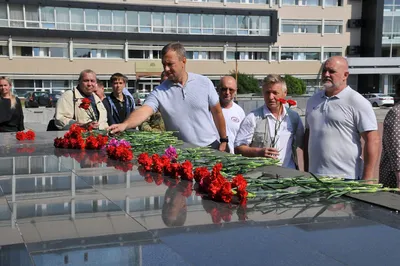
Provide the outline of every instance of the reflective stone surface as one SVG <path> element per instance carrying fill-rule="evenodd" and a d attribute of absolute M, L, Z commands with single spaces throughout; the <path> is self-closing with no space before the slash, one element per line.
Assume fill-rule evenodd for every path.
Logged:
<path fill-rule="evenodd" d="M 400 244 L 400 215 L 395 211 L 346 197 L 332 201 L 315 198 L 284 202 L 248 203 L 247 207 L 231 206 L 204 199 L 191 190 L 191 183 L 177 182 L 154 174 L 142 176 L 135 165 L 117 164 L 105 160 L 101 152 L 90 152 L 55 150 L 52 145 L 53 139 L 58 133 L 39 133 L 36 141 L 18 143 L 12 134 L 1 134 L 0 143 L 0 266 L 32 265 L 231 265 L 399 265 L 400 253 L 395 250 Z M 297 175 L 300 173 L 276 167 L 268 167 L 258 171 L 282 175 Z M 392 200 L 399 195 L 376 194 L 371 198 L 379 198 L 382 206 L 382 198 L 388 197 Z"/>

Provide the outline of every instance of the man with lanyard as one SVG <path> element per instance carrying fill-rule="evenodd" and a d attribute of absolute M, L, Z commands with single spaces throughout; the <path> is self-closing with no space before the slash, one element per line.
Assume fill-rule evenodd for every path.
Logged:
<path fill-rule="evenodd" d="M 285 99 L 287 92 L 285 80 L 278 75 L 268 75 L 264 80 L 262 91 L 264 97 L 265 105 L 254 110 L 248 115 L 244 119 L 237 134 L 235 141 L 235 153 L 250 157 L 263 157 L 279 159 L 282 166 L 288 168 L 298 169 L 297 154 L 297 148 L 303 149 L 304 132 L 304 128 L 301 120 L 299 114 L 292 110 L 283 106 L 278 99 Z"/>
<path fill-rule="evenodd" d="M 107 96 L 107 101 L 105 101 L 105 106 L 107 110 L 108 116 L 108 123 L 109 125 L 121 123 L 135 110 L 135 105 L 133 96 L 129 92 L 126 88 L 127 81 L 127 77 L 120 73 L 116 73 L 111 76 L 110 80 L 112 87 L 113 91 L 110 96 Z"/>
<path fill-rule="evenodd" d="M 144 105 L 130 115 L 128 119 L 120 124 L 114 124 L 108 128 L 112 134 L 123 131 L 129 128 L 134 128 L 141 124 L 154 113 L 159 109 L 165 124 L 166 130 L 178 132 L 178 138 L 188 143 L 198 146 L 210 146 L 221 151 L 225 151 L 228 140 L 225 123 L 217 92 L 211 80 L 204 76 L 192 73 L 186 71 L 186 53 L 185 49 L 181 43 L 170 43 L 162 48 L 162 62 L 165 72 L 168 76 L 168 80 L 165 81 L 148 95 Z M 218 130 L 218 134 L 216 134 L 213 123 Z"/>

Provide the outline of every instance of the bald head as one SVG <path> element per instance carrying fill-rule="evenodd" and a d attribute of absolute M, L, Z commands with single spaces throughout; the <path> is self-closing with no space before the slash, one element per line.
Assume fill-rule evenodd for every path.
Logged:
<path fill-rule="evenodd" d="M 222 107 L 230 107 L 235 96 L 236 96 L 237 90 L 237 83 L 235 79 L 231 76 L 225 76 L 220 79 L 220 83 L 218 87 L 219 96 L 220 100 L 220 103 Z"/>
<path fill-rule="evenodd" d="M 335 65 L 344 69 L 348 71 L 348 63 L 347 59 L 342 56 L 332 56 L 326 60 L 325 64 L 329 62 L 330 63 L 335 64 Z"/>
<path fill-rule="evenodd" d="M 327 96 L 332 96 L 337 94 L 345 88 L 347 87 L 347 79 L 349 74 L 348 67 L 348 62 L 344 57 L 340 56 L 332 56 L 324 63 L 321 75 L 322 83 L 325 89 Z"/>

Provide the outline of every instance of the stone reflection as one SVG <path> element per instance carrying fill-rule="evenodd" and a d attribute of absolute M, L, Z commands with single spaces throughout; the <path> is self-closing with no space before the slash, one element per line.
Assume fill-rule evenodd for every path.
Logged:
<path fill-rule="evenodd" d="M 162 209 L 162 219 L 165 225 L 169 227 L 173 227 L 182 226 L 185 224 L 187 215 L 187 197 L 190 197 L 192 193 L 192 182 L 184 181 L 177 183 L 177 181 L 165 177 L 164 182 L 168 187 L 165 193 L 163 206 Z"/>

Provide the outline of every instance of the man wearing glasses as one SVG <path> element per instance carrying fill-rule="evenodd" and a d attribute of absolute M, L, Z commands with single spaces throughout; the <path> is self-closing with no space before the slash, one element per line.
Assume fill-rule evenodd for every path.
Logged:
<path fill-rule="evenodd" d="M 233 101 L 236 95 L 237 91 L 237 82 L 233 77 L 229 76 L 225 76 L 221 78 L 218 88 L 219 100 L 223 113 L 225 119 L 226 127 L 226 131 L 229 140 L 228 145 L 230 153 L 234 153 L 234 142 L 242 121 L 245 117 L 245 113 L 242 108 Z"/>

